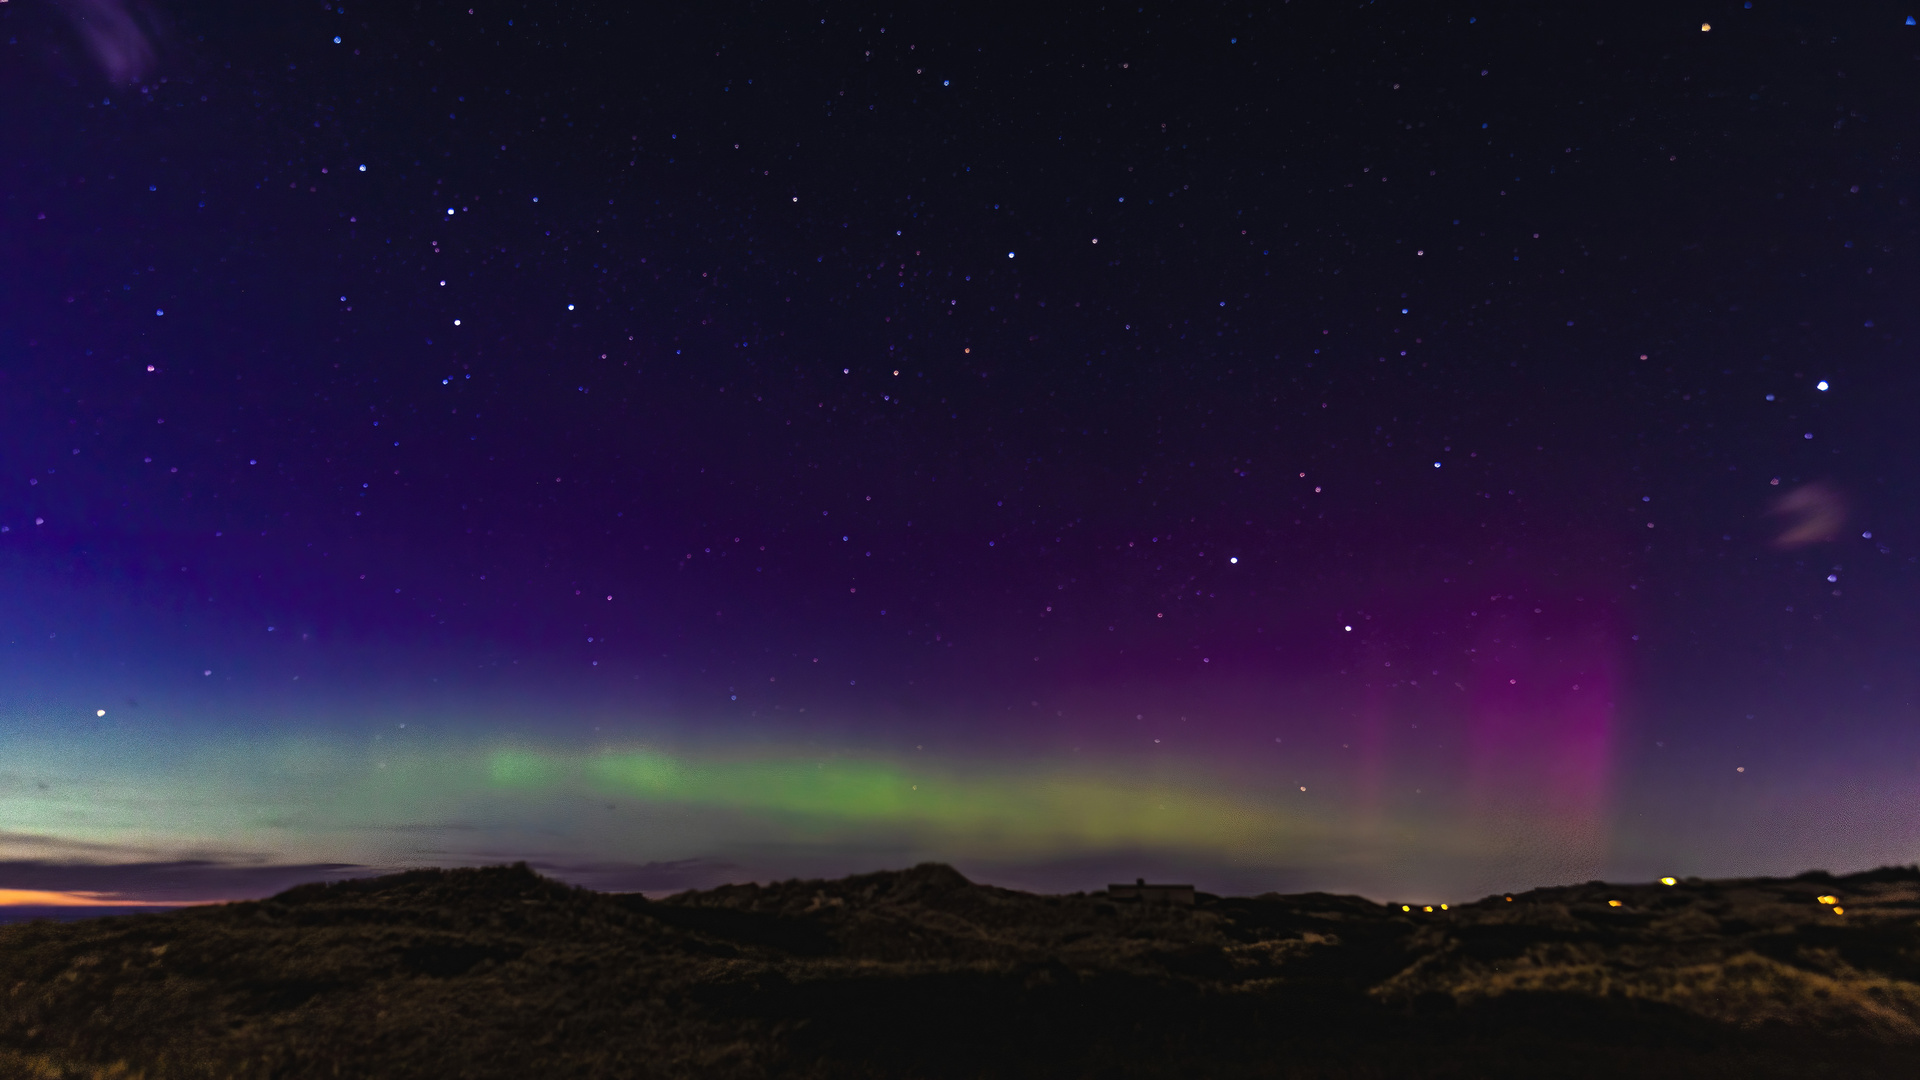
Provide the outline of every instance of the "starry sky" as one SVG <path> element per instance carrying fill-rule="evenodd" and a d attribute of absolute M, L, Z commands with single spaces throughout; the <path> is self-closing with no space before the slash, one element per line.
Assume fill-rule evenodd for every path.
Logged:
<path fill-rule="evenodd" d="M 1063 892 L 1148 875 L 1229 893 L 1318 888 L 1437 900 L 1581 879 L 1847 870 L 1920 858 L 1916 468 L 1914 84 L 1920 28 L 1888 4 L 1740 3 L 1544 8 L 1520 4 L 615 5 L 9 0 L 0 13 L 0 755 L 0 903 L 132 904 L 251 896 L 318 876 L 517 860 L 595 887 L 661 890 L 947 860 L 981 881 Z"/>

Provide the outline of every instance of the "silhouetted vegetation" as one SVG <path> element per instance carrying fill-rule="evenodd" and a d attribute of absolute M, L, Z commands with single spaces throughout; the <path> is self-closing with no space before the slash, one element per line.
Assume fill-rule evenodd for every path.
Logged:
<path fill-rule="evenodd" d="M 0 927 L 0 1075 L 45 1078 L 563 1077 L 1589 1077 L 1909 1077 L 1920 1054 L 1920 876 L 1912 868 L 1770 880 L 1550 888 L 1433 912 L 1322 894 L 1201 899 L 1192 909 L 1114 902 L 1103 895 L 1039 896 L 973 884 L 945 866 L 838 879 L 727 887 L 656 901 L 571 888 L 519 866 L 414 873 L 296 888 L 268 900 L 150 915 Z"/>

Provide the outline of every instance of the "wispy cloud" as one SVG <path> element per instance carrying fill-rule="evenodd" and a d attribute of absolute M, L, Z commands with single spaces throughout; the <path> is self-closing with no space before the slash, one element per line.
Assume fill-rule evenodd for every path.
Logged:
<path fill-rule="evenodd" d="M 0 861 L 0 906 L 97 907 L 134 906 L 175 906 L 268 896 L 298 884 L 373 874 L 379 871 L 351 864 L 241 865 L 205 860 L 128 863 L 84 863 L 46 860 Z"/>
<path fill-rule="evenodd" d="M 157 64 L 159 52 L 152 15 L 144 9 L 120 0 L 62 0 L 60 7 L 75 27 L 90 53 L 111 82 L 122 84 L 138 82 L 152 72 Z"/>

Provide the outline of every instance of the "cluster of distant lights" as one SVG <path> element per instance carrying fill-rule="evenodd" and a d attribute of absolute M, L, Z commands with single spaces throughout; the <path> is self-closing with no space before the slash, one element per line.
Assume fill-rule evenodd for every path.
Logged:
<path fill-rule="evenodd" d="M 1830 908 L 1835 915 L 1845 915 L 1845 910 L 1836 895 L 1824 894 L 1814 898 L 1817 904 Z M 1438 905 L 1425 905 L 1418 908 L 1424 913 L 1431 913 L 1437 910 L 1444 912 L 1450 910 L 1449 905 L 1443 903 Z M 1675 876 L 1664 876 L 1658 879 L 1660 885 L 1672 887 L 1679 883 Z M 1609 899 L 1606 904 L 1611 908 L 1622 908 L 1625 902 L 1617 899 Z M 1415 910 L 1415 905 L 1402 904 L 1400 910 L 1409 914 Z M 1513 895 L 1504 895 L 1505 902 L 1515 902 Z"/>

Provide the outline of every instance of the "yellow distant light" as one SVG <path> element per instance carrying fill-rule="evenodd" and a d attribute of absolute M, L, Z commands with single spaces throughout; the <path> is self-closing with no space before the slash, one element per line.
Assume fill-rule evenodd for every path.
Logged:
<path fill-rule="evenodd" d="M 1622 902 L 1617 900 L 1609 900 L 1607 904 L 1611 907 L 1622 907 Z"/>
<path fill-rule="evenodd" d="M 1815 898 L 1818 904 L 1829 906 L 1833 905 L 1838 902 L 1836 897 L 1832 895 L 1823 895 Z"/>
<path fill-rule="evenodd" d="M 1844 908 L 1840 906 L 1834 906 L 1832 909 L 1836 915 L 1844 915 Z"/>
<path fill-rule="evenodd" d="M 1434 910 L 1432 906 L 1424 906 L 1423 911 L 1430 913 Z"/>
<path fill-rule="evenodd" d="M 1509 895 L 1505 897 L 1506 902 L 1513 902 L 1513 897 Z"/>
<path fill-rule="evenodd" d="M 1702 23 L 1700 28 L 1702 32 L 1707 32 L 1711 30 L 1711 25 L 1708 23 Z"/>
<path fill-rule="evenodd" d="M 1411 907 L 1408 905 L 1402 905 L 1400 909 L 1404 912 L 1408 912 L 1411 911 Z"/>
<path fill-rule="evenodd" d="M 1442 911 L 1448 910 L 1448 905 L 1442 904 L 1440 907 Z"/>
<path fill-rule="evenodd" d="M 1667 886 L 1675 886 L 1677 883 L 1677 878 L 1670 876 L 1659 878 L 1660 883 Z"/>

